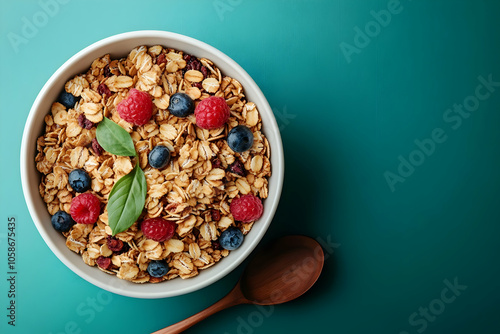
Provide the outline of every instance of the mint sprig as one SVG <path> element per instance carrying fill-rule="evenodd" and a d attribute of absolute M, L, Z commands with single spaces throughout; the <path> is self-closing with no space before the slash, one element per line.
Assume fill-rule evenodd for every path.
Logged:
<path fill-rule="evenodd" d="M 108 216 L 108 223 L 114 235 L 121 232 L 125 231 L 138 219 L 144 208 L 147 190 L 147 185 L 144 173 L 137 162 L 135 168 L 128 174 L 119 179 L 114 185 L 110 193 L 107 206 Z"/>
<path fill-rule="evenodd" d="M 114 185 L 109 195 L 107 207 L 108 217 L 108 223 L 112 231 L 113 236 L 118 233 L 126 231 L 139 217 L 144 208 L 147 190 L 147 183 L 144 173 L 140 167 L 138 159 L 135 166 L 130 173 L 120 178 Z M 125 156 L 137 156 L 134 144 L 130 134 L 117 124 L 111 120 L 105 117 L 97 127 L 96 135 L 98 143 L 108 152 L 116 155 Z"/>
<path fill-rule="evenodd" d="M 110 153 L 121 156 L 136 156 L 136 151 L 132 139 L 130 135 L 127 131 L 117 124 L 108 118 L 104 117 L 97 127 L 96 134 L 97 140 L 100 146 L 105 150 Z"/>

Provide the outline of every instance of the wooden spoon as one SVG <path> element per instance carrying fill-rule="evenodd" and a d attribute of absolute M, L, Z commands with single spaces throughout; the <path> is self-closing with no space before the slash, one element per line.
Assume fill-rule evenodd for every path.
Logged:
<path fill-rule="evenodd" d="M 224 297 L 213 305 L 182 321 L 155 332 L 152 334 L 169 334 L 180 333 L 202 320 L 215 313 L 229 307 L 240 304 L 274 305 L 290 301 L 300 296 L 310 289 L 320 275 L 324 261 L 324 254 L 322 248 L 314 239 L 303 236 L 287 236 L 279 239 L 271 245 L 259 252 L 249 263 L 242 276 L 234 288 Z"/>

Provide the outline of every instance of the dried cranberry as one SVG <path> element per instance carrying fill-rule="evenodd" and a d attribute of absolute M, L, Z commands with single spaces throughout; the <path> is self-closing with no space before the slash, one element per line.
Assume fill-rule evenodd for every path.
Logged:
<path fill-rule="evenodd" d="M 98 90 L 97 88 L 99 94 L 102 95 L 111 96 L 111 92 L 106 84 L 102 83 L 100 85 L 99 83 Z"/>
<path fill-rule="evenodd" d="M 91 129 L 94 125 L 94 123 L 87 119 L 84 114 L 80 114 L 78 117 L 78 123 L 80 127 L 87 129 Z"/>
<path fill-rule="evenodd" d="M 87 120 L 85 116 L 83 115 L 85 114 L 81 114 L 79 115 L 77 120 L 80 127 L 85 128 L 85 121 Z"/>
<path fill-rule="evenodd" d="M 184 54 L 183 57 L 183 59 L 187 62 L 190 60 L 192 56 L 188 54 Z"/>
<path fill-rule="evenodd" d="M 212 209 L 211 212 L 211 216 L 213 221 L 219 221 L 221 219 L 220 212 L 219 210 Z"/>
<path fill-rule="evenodd" d="M 200 61 L 196 59 L 197 60 L 192 61 L 193 70 L 194 69 L 198 71 L 200 70 L 202 65 L 201 65 Z"/>
<path fill-rule="evenodd" d="M 196 87 L 200 89 L 202 89 L 202 83 L 200 82 L 196 82 L 192 83 L 192 86 Z"/>
<path fill-rule="evenodd" d="M 203 73 L 204 78 L 206 78 L 208 74 L 208 69 L 204 66 L 202 66 L 201 69 L 202 75 Z"/>
<path fill-rule="evenodd" d="M 92 150 L 93 150 L 95 155 L 98 156 L 102 155 L 104 151 L 105 150 L 101 147 L 96 138 L 93 138 L 92 141 L 91 146 L 92 144 Z"/>
<path fill-rule="evenodd" d="M 164 64 L 162 63 L 167 63 L 167 60 L 165 55 L 164 54 L 160 54 L 157 58 L 156 60 L 156 64 L 159 65 Z"/>
<path fill-rule="evenodd" d="M 105 77 L 110 77 L 112 74 L 110 70 L 110 68 L 109 64 L 105 66 L 103 70 L 103 73 Z"/>
<path fill-rule="evenodd" d="M 128 252 L 130 249 L 130 247 L 128 243 L 124 243 L 122 248 L 121 251 L 118 251 L 117 254 L 120 254 Z"/>
<path fill-rule="evenodd" d="M 200 234 L 199 229 L 196 228 L 192 230 L 192 234 L 197 238 L 198 238 Z"/>
<path fill-rule="evenodd" d="M 118 252 L 121 251 L 124 245 L 122 241 L 111 236 L 108 236 L 107 239 L 107 245 L 110 250 L 114 252 Z"/>
<path fill-rule="evenodd" d="M 111 259 L 107 257 L 99 256 L 96 261 L 97 265 L 102 269 L 106 270 L 110 267 L 111 263 Z"/>
<path fill-rule="evenodd" d="M 244 167 L 242 163 L 238 160 L 235 161 L 235 162 L 228 167 L 229 171 L 230 172 L 236 174 L 240 176 L 245 176 L 246 172 Z"/>
<path fill-rule="evenodd" d="M 183 71 L 183 73 L 184 73 L 189 70 L 198 70 L 198 71 L 202 70 L 202 66 L 203 67 L 201 63 L 196 57 L 189 55 L 184 55 L 184 57 L 183 57 L 186 61 L 187 62 L 186 66 Z"/>
<path fill-rule="evenodd" d="M 212 244 L 212 248 L 215 250 L 222 250 L 222 248 L 219 242 L 219 240 L 215 240 L 217 241 L 213 241 Z"/>
<path fill-rule="evenodd" d="M 213 159 L 212 163 L 212 167 L 215 168 L 221 168 L 222 166 L 222 164 L 219 158 L 214 158 L 216 159 Z"/>

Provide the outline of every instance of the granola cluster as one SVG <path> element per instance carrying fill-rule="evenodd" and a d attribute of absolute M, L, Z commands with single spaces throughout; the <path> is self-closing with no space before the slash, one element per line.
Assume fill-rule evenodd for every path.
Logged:
<path fill-rule="evenodd" d="M 231 199 L 250 193 L 263 199 L 268 198 L 268 179 L 271 174 L 269 142 L 261 131 L 262 121 L 256 105 L 246 100 L 242 85 L 235 79 L 224 75 L 209 59 L 195 57 L 173 49 L 156 45 L 151 47 L 141 46 L 133 49 L 126 58 L 112 60 L 109 55 L 96 59 L 86 73 L 74 77 L 65 84 L 65 91 L 79 99 L 72 109 L 55 101 L 45 119 L 45 132 L 37 141 L 36 167 L 42 175 L 39 190 L 51 216 L 60 210 L 70 213 L 71 199 L 77 195 L 68 182 L 68 173 L 77 168 L 84 169 L 91 177 L 91 191 L 104 205 L 97 223 L 89 225 L 76 224 L 67 232 L 63 233 L 68 248 L 81 255 L 86 265 L 95 266 L 103 257 L 112 259 L 108 269 L 99 268 L 122 279 L 140 283 L 169 280 L 179 276 L 184 279 L 196 276 L 200 270 L 211 266 L 230 253 L 221 248 L 217 241 L 220 234 L 230 226 L 238 227 L 245 235 L 249 232 L 254 222 L 244 223 L 235 221 L 230 212 Z M 112 234 L 105 205 L 114 183 L 132 170 L 138 162 L 147 179 L 147 195 L 142 216 L 127 230 L 114 236 L 126 246 L 119 252 L 109 250 L 108 243 Z M 224 97 L 231 110 L 231 115 L 225 127 L 213 130 L 197 128 L 194 115 L 184 118 L 175 117 L 168 112 L 170 96 L 178 92 L 186 92 L 196 103 L 210 96 Z M 104 151 L 96 141 L 96 124 L 108 117 L 131 134 L 137 153 L 137 158 L 117 156 Z M 154 110 L 152 119 L 144 125 L 138 127 L 121 119 L 116 110 L 117 103 L 125 99 L 132 88 L 147 92 L 153 97 Z M 161 217 L 176 223 L 176 232 L 172 239 L 161 243 L 148 239 L 142 234 L 139 224 L 143 219 Z M 237 125 L 245 125 L 253 131 L 254 143 L 250 150 L 240 153 L 233 152 L 226 142 L 227 133 Z M 170 150 L 172 158 L 168 166 L 160 170 L 152 168 L 148 163 L 148 153 L 157 145 L 164 145 Z M 167 274 L 160 278 L 150 276 L 146 270 L 151 260 L 165 260 L 170 268 Z"/>

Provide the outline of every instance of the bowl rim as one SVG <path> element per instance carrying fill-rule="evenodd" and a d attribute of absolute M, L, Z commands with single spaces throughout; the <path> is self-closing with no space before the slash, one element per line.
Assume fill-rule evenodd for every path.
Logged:
<path fill-rule="evenodd" d="M 67 60 L 54 72 L 41 89 L 31 107 L 24 128 L 21 146 L 20 158 L 21 180 L 23 193 L 31 218 L 42 238 L 59 260 L 65 264 L 69 269 L 88 282 L 105 290 L 124 296 L 149 299 L 171 297 L 185 294 L 199 290 L 212 284 L 224 277 L 237 267 L 251 254 L 266 232 L 275 214 L 281 195 L 284 177 L 284 155 L 280 132 L 271 108 L 263 93 L 248 73 L 238 64 L 223 52 L 206 43 L 191 37 L 172 32 L 156 30 L 141 30 L 122 33 L 110 36 L 93 43 L 78 52 Z M 94 51 L 102 47 L 130 39 L 153 38 L 172 40 L 176 42 L 189 44 L 198 49 L 216 55 L 228 66 L 234 69 L 246 82 L 244 89 L 253 91 L 253 95 L 258 95 L 264 105 L 259 105 L 259 110 L 267 110 L 269 118 L 266 122 L 266 127 L 271 129 L 275 146 L 272 153 L 273 165 L 272 178 L 277 184 L 276 192 L 272 198 L 267 197 L 265 207 L 270 207 L 267 221 L 258 223 L 265 225 L 246 247 L 228 266 L 212 275 L 205 280 L 175 291 L 169 290 L 142 293 L 133 291 L 128 291 L 115 281 L 123 281 L 115 277 L 109 277 L 113 279 L 100 280 L 78 268 L 69 257 L 70 253 L 64 253 L 59 250 L 41 222 L 42 220 L 35 206 L 35 201 L 41 201 L 38 192 L 31 193 L 28 182 L 30 171 L 29 164 L 34 163 L 33 148 L 29 145 L 34 145 L 33 141 L 28 139 L 39 137 L 34 120 L 40 105 L 48 91 L 60 77 L 64 73 L 73 65 L 86 58 Z M 270 135 L 267 130 L 266 137 L 270 140 Z"/>

